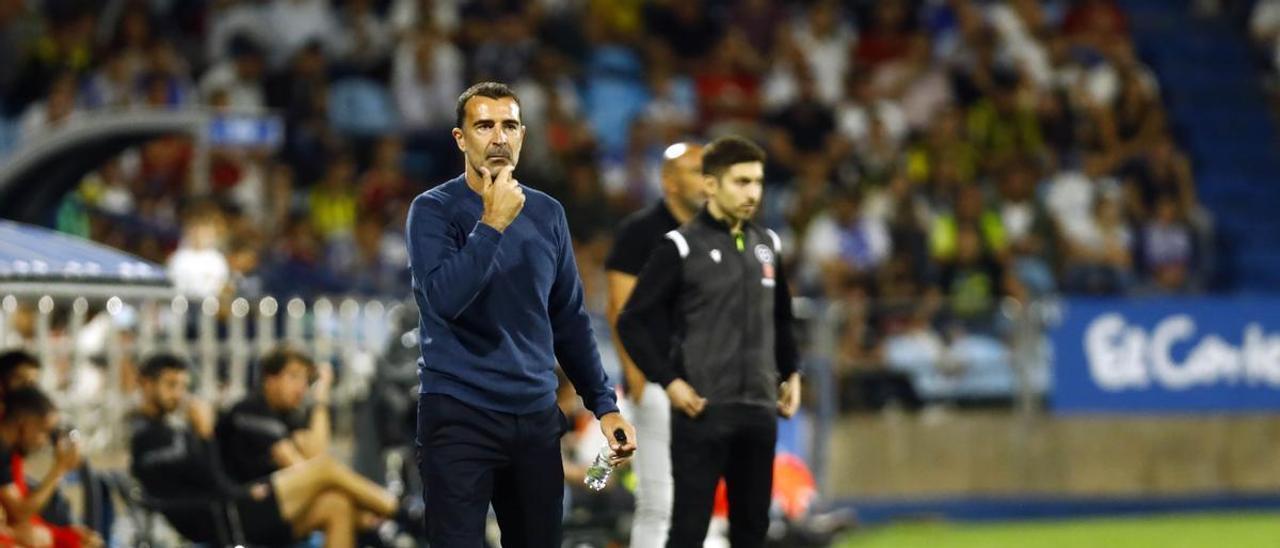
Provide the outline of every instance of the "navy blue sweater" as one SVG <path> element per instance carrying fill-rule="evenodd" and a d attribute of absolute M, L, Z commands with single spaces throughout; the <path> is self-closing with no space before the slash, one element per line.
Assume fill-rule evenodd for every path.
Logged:
<path fill-rule="evenodd" d="M 506 413 L 526 413 L 544 410 L 554 404 L 557 379 L 554 369 L 557 359 L 586 405 L 597 417 L 617 410 L 616 396 L 604 374 L 587 313 L 564 210 L 560 203 L 546 194 L 522 185 L 527 201 L 515 221 L 502 233 L 479 222 L 484 209 L 481 197 L 459 176 L 416 197 L 409 211 L 407 229 L 414 294 L 420 309 L 421 359 L 419 363 L 420 392 L 449 395 L 471 405 Z"/>

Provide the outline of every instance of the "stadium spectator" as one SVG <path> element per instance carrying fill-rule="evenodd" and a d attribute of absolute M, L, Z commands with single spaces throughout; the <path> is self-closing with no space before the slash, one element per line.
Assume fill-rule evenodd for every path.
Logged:
<path fill-rule="evenodd" d="M 679 59 L 685 65 L 682 72 L 692 72 L 692 66 L 702 61 L 712 50 L 720 39 L 723 29 L 713 16 L 708 12 L 707 6 L 700 2 L 649 2 L 644 5 L 643 15 L 646 29 L 673 52 L 679 52 Z"/>
<path fill-rule="evenodd" d="M 1034 194 L 1037 180 L 1035 166 L 1031 161 L 1025 159 L 1009 164 L 999 178 L 1000 199 L 998 209 L 1005 239 L 1014 270 L 1025 287 L 1035 295 L 1050 294 L 1055 289 L 1054 270 L 1052 260 L 1057 257 L 1053 221 L 1048 212 Z"/>
<path fill-rule="evenodd" d="M 206 14 L 208 27 L 205 33 L 204 56 L 211 64 L 219 62 L 232 54 L 232 42 L 239 37 L 245 37 L 265 47 L 271 38 L 270 31 L 263 16 L 261 3 L 250 0 L 221 0 L 211 3 Z"/>
<path fill-rule="evenodd" d="M 858 37 L 854 51 L 854 59 L 859 70 L 874 71 L 885 63 L 894 61 L 904 56 L 910 47 L 913 24 L 909 7 L 904 0 L 886 0 L 875 3 L 871 9 L 871 15 Z"/>
<path fill-rule="evenodd" d="M 1006 237 L 1002 220 L 999 214 L 985 205 L 982 189 L 976 185 L 965 185 L 956 190 L 952 211 L 942 213 L 936 216 L 930 229 L 930 248 L 933 258 L 940 262 L 949 261 L 957 255 L 959 233 L 962 229 L 972 228 L 979 237 L 979 244 L 984 253 L 992 255 L 1003 255 L 1006 249 Z"/>
<path fill-rule="evenodd" d="M 93 65 L 93 12 L 84 5 L 72 2 L 44 5 L 45 16 L 41 22 L 46 26 L 45 30 L 34 37 L 33 43 L 25 50 L 27 56 L 16 61 L 17 74 L 11 82 L 11 87 L 0 94 L 4 99 L 4 107 L 10 115 L 22 112 L 31 104 L 55 92 L 55 84 L 67 74 L 78 74 Z"/>
<path fill-rule="evenodd" d="M 331 156 L 328 161 L 324 177 L 313 187 L 308 198 L 308 206 L 312 224 L 319 236 L 327 242 L 345 238 L 350 238 L 353 234 L 356 220 L 357 200 L 354 185 L 356 166 L 354 158 L 348 152 L 342 151 Z"/>
<path fill-rule="evenodd" d="M 407 272 L 407 252 L 402 231 L 387 230 L 386 216 L 375 213 L 363 213 L 358 220 L 353 237 L 336 241 L 331 244 L 327 253 L 332 271 L 341 282 L 346 292 L 370 297 L 383 296 L 407 296 L 409 292 L 409 282 Z"/>
<path fill-rule="evenodd" d="M 15 91 L 14 82 L 18 77 L 23 63 L 43 31 L 43 22 L 32 5 L 25 2 L 7 2 L 0 6 L 0 104 L 9 101 L 11 91 Z M 0 116 L 13 114 L 0 107 Z"/>
<path fill-rule="evenodd" d="M 179 108 L 194 103 L 194 86 L 189 62 L 177 49 L 176 44 L 166 37 L 161 36 L 152 41 L 147 51 L 147 63 L 142 72 L 141 84 L 135 92 L 135 103 L 143 103 L 150 108 Z"/>
<path fill-rule="evenodd" d="M 738 33 L 723 33 L 695 73 L 695 84 L 701 112 L 700 129 L 710 136 L 741 130 L 752 135 L 759 123 L 761 97 L 760 60 L 753 57 L 750 47 Z M 676 5 L 694 4 L 681 2 Z"/>
<path fill-rule="evenodd" d="M 89 109 L 118 109 L 130 106 L 134 99 L 134 86 L 137 78 L 138 70 L 130 66 L 129 60 L 124 55 L 112 55 L 105 60 L 102 66 L 91 72 L 82 87 L 82 104 Z"/>
<path fill-rule="evenodd" d="M 452 122 L 452 106 L 463 89 L 464 65 L 463 57 L 456 46 L 439 35 L 429 23 L 418 26 L 404 38 L 394 52 L 391 86 L 401 118 L 402 127 L 410 131 L 426 133 L 448 127 Z"/>
<path fill-rule="evenodd" d="M 835 115 L 829 106 L 819 101 L 817 94 L 816 79 L 805 69 L 796 70 L 798 86 L 798 92 L 794 100 L 784 105 L 778 110 L 770 114 L 770 150 L 774 168 L 779 168 L 784 177 L 799 170 L 801 157 L 814 154 L 828 155 L 834 153 L 836 124 Z"/>
<path fill-rule="evenodd" d="M 240 234 L 232 237 L 229 241 L 226 258 L 229 271 L 229 284 L 234 295 L 249 298 L 255 298 L 266 294 L 261 272 L 262 259 L 259 239 L 253 234 Z"/>
<path fill-rule="evenodd" d="M 404 203 L 412 193 L 408 180 L 403 172 L 403 142 L 392 134 L 378 140 L 374 147 L 372 165 L 362 175 L 358 184 L 359 192 L 358 208 L 360 212 L 382 215 L 391 215 L 396 205 Z"/>
<path fill-rule="evenodd" d="M 954 254 L 941 265 L 938 277 L 938 285 L 947 304 L 944 322 L 953 336 L 958 332 L 967 333 L 996 334 L 995 311 L 1000 298 L 1006 296 L 1025 298 L 1021 285 L 997 255 L 983 244 L 980 230 L 972 224 L 959 226 L 956 233 Z"/>
<path fill-rule="evenodd" d="M 328 115 L 329 64 L 319 43 L 311 43 L 304 47 L 293 57 L 287 70 L 273 72 L 266 82 L 267 104 L 282 113 L 286 122 L 286 137 L 282 154 L 284 159 L 293 170 L 296 178 L 308 184 L 322 177 L 331 150 L 341 145 L 339 135 L 332 129 Z"/>
<path fill-rule="evenodd" d="M 28 387 L 5 393 L 4 415 L 0 421 L 0 505 L 19 545 L 38 547 L 49 546 L 58 548 L 101 547 L 104 541 L 94 532 L 82 526 L 56 526 L 45 522 L 40 513 L 50 501 L 62 479 L 80 465 L 81 457 L 76 439 L 65 433 L 58 433 L 59 415 L 51 400 L 37 389 Z M 53 463 L 38 486 L 29 486 L 25 474 L 25 458 L 51 444 L 51 439 L 55 446 Z"/>
<path fill-rule="evenodd" d="M 0 353 L 0 396 L 24 388 L 34 387 L 39 380 L 40 368 L 39 360 L 35 355 L 23 350 L 13 349 Z M 3 410 L 3 401 L 0 397 L 0 410 Z"/>
<path fill-rule="evenodd" d="M 931 60 L 931 40 L 923 33 L 916 33 L 911 37 L 906 53 L 898 59 L 884 63 L 873 73 L 867 83 L 868 91 L 858 91 L 853 95 L 863 97 L 863 105 L 869 93 L 879 98 L 876 103 L 879 116 L 887 121 L 891 134 L 895 140 L 901 141 L 906 137 L 907 131 L 920 132 L 927 130 L 934 121 L 938 112 L 952 104 L 952 93 L 945 71 Z M 856 127 L 865 127 L 865 123 L 852 125 L 855 130 L 849 133 L 856 138 Z M 854 75 L 853 79 L 859 83 L 862 78 Z M 887 112 L 890 105 L 893 112 Z"/>
<path fill-rule="evenodd" d="M 1065 262 L 1063 283 L 1070 291 L 1092 294 L 1114 294 L 1123 292 L 1130 287 L 1132 280 L 1134 238 L 1123 217 L 1120 200 L 1115 191 L 1106 191 L 1099 194 L 1093 202 L 1089 216 L 1083 221 L 1064 225 Z"/>
<path fill-rule="evenodd" d="M 337 58 L 347 65 L 348 69 L 365 73 L 370 73 L 382 67 L 387 60 L 393 48 L 395 38 L 388 24 L 378 12 L 371 0 L 348 0 L 342 5 L 336 18 L 339 30 L 336 35 L 328 38 L 337 42 Z"/>
<path fill-rule="evenodd" d="M 831 0 L 821 0 L 812 3 L 803 16 L 790 29 L 791 39 L 807 61 L 810 74 L 815 78 L 816 94 L 826 105 L 833 105 L 841 95 L 847 76 L 850 72 L 849 59 L 858 38 L 856 30 L 846 23 L 839 3 Z"/>
<path fill-rule="evenodd" d="M 1113 0 L 1082 0 L 1072 4 L 1063 17 L 1062 30 L 1068 38 L 1086 46 L 1101 48 L 1109 41 L 1127 36 L 1129 29 L 1127 16 Z"/>
<path fill-rule="evenodd" d="M 1124 178 L 1128 214 L 1135 219 L 1146 219 L 1151 218 L 1159 201 L 1164 198 L 1172 199 L 1178 218 L 1189 219 L 1204 215 L 1197 200 L 1190 161 L 1178 150 L 1170 137 L 1165 134 L 1158 137 L 1146 151 L 1132 160 L 1119 171 L 1119 175 Z"/>
<path fill-rule="evenodd" d="M 125 6 L 116 21 L 108 48 L 112 52 L 111 56 L 122 61 L 128 74 L 133 75 L 139 74 L 147 69 L 149 51 L 152 41 L 156 38 L 153 25 L 152 16 L 148 7 L 136 2 Z"/>
<path fill-rule="evenodd" d="M 397 506 L 393 496 L 325 455 L 316 456 L 248 482 L 229 479 L 222 468 L 214 435 L 214 412 L 208 404 L 188 394 L 191 377 L 187 363 L 174 355 L 160 354 L 147 359 L 141 370 L 141 401 L 130 421 L 131 473 L 140 481 L 148 496 L 156 500 L 169 523 L 189 541 L 206 543 L 227 542 L 216 533 L 218 528 L 234 522 L 248 542 L 267 544 L 289 544 L 313 531 L 324 532 L 326 548 L 355 546 L 357 510 L 376 512 L 383 517 L 393 516 Z"/>
<path fill-rule="evenodd" d="M 229 58 L 208 69 L 200 80 L 199 89 L 207 102 L 211 102 L 212 96 L 218 92 L 226 93 L 226 107 L 242 112 L 256 113 L 267 107 L 263 89 L 263 78 L 266 62 L 262 47 L 246 34 L 240 34 L 232 38 L 229 47 Z"/>
<path fill-rule="evenodd" d="M 192 208 L 186 217 L 183 236 L 178 248 L 167 260 L 169 274 L 177 291 L 192 298 L 219 297 L 229 281 L 229 269 L 226 258 L 221 249 L 225 226 L 222 216 L 212 204 L 204 204 Z"/>
<path fill-rule="evenodd" d="M 493 80 L 511 82 L 517 82 L 524 79 L 532 64 L 536 43 L 528 22 L 522 13 L 508 12 L 491 23 L 493 31 L 485 35 L 485 39 L 476 45 L 470 60 L 470 80 Z"/>
<path fill-rule="evenodd" d="M 1021 75 L 1011 69 L 997 69 L 992 76 L 992 93 L 976 102 L 969 110 L 967 119 L 968 129 L 967 134 L 977 148 L 980 161 L 989 169 L 993 169 L 1016 157 L 1025 156 L 1039 157 L 1044 152 L 1044 143 L 1038 119 L 1033 111 L 1022 98 L 1025 90 Z"/>
<path fill-rule="evenodd" d="M 258 388 L 250 396 L 234 405 L 218 419 L 216 434 L 224 465 L 229 476 L 237 482 L 259 481 L 278 470 L 324 454 L 328 451 L 330 438 L 329 397 L 333 379 L 332 370 L 328 365 L 318 366 L 303 354 L 283 347 L 274 350 L 263 356 L 258 363 Z M 304 401 L 309 392 L 312 397 L 312 405 L 306 405 Z"/>
<path fill-rule="evenodd" d="M 48 132 L 61 126 L 80 114 L 77 104 L 78 94 L 75 73 L 68 72 L 57 75 L 52 82 L 46 99 L 34 102 L 27 109 L 19 123 L 22 141 L 30 141 Z"/>
<path fill-rule="evenodd" d="M 862 210 L 864 195 L 859 189 L 838 186 L 831 190 L 833 194 L 830 209 L 813 220 L 807 230 L 804 242 L 805 259 L 810 269 L 806 277 L 811 283 L 820 279 L 826 295 L 837 298 L 846 297 L 853 291 L 863 292 L 868 291 L 875 272 L 890 256 L 892 244 L 887 228 L 881 219 L 865 216 Z"/>
<path fill-rule="evenodd" d="M 1142 228 L 1141 239 L 1141 270 L 1146 273 L 1155 289 L 1164 292 L 1178 292 L 1186 290 L 1190 281 L 1193 253 L 1193 235 L 1190 227 L 1179 214 L 1179 206 L 1173 198 L 1166 195 L 1158 198 L 1152 215 Z"/>
<path fill-rule="evenodd" d="M 269 60 L 273 67 L 281 67 L 298 52 L 315 44 L 320 44 L 325 55 L 332 56 L 340 54 L 339 43 L 331 38 L 339 36 L 340 26 L 339 21 L 330 2 L 326 0 L 286 0 L 279 2 L 271 2 L 261 5 L 261 16 L 268 32 L 270 53 Z"/>

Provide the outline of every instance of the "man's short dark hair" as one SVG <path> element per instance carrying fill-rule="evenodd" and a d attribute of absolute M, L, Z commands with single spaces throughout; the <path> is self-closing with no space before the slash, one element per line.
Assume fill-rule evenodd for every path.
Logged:
<path fill-rule="evenodd" d="M 729 136 L 715 139 L 703 150 L 702 169 L 703 174 L 718 178 L 733 165 L 742 163 L 757 162 L 764 163 L 766 156 L 764 150 L 749 140 L 738 136 Z"/>
<path fill-rule="evenodd" d="M 16 390 L 6 394 L 5 398 L 3 422 L 10 423 L 22 417 L 31 417 L 42 418 L 56 411 L 56 407 L 50 398 L 37 388 L 29 387 Z"/>
<path fill-rule="evenodd" d="M 36 356 L 24 350 L 18 349 L 14 349 L 0 353 L 0 383 L 7 385 L 14 374 L 21 366 L 40 368 L 40 362 Z"/>
<path fill-rule="evenodd" d="M 187 361 L 179 356 L 168 353 L 159 353 L 148 358 L 143 364 L 140 370 L 141 377 L 152 380 L 158 379 L 164 372 L 168 371 L 189 372 L 190 369 Z"/>
<path fill-rule="evenodd" d="M 463 128 L 466 104 L 473 98 L 478 96 L 492 99 L 511 98 L 520 106 L 520 100 L 509 86 L 503 83 L 489 81 L 475 84 L 470 87 L 459 96 L 456 105 L 456 128 Z"/>
<path fill-rule="evenodd" d="M 281 346 L 270 351 L 259 359 L 259 377 L 260 381 L 270 377 L 278 375 L 283 372 L 287 365 L 291 362 L 299 362 L 306 366 L 309 372 L 314 370 L 314 363 L 310 357 L 304 353 L 291 347 Z"/>

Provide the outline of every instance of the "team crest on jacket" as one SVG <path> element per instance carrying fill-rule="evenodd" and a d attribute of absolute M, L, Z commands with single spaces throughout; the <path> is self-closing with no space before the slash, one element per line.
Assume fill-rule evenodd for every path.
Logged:
<path fill-rule="evenodd" d="M 774 257 L 773 251 L 767 245 L 761 244 L 757 244 L 754 249 L 755 256 L 762 264 L 772 264 Z"/>
<path fill-rule="evenodd" d="M 766 287 L 774 287 L 775 283 L 775 269 L 773 264 L 774 254 L 772 250 L 767 245 L 759 244 L 754 249 L 754 254 L 761 264 L 762 272 L 762 285 Z"/>

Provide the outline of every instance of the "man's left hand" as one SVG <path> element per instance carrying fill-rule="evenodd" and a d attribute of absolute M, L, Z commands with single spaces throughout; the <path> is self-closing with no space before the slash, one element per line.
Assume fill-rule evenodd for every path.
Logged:
<path fill-rule="evenodd" d="M 610 447 L 614 454 L 613 464 L 617 466 L 629 460 L 637 449 L 635 428 L 618 412 L 611 412 L 599 418 L 601 430 L 608 442 Z M 624 432 L 626 442 L 619 442 L 614 436 L 614 432 L 620 429 Z"/>
<path fill-rule="evenodd" d="M 777 407 L 778 414 L 784 418 L 790 418 L 796 413 L 800 404 L 801 396 L 801 381 L 798 373 L 793 373 L 787 380 L 780 385 Z"/>

